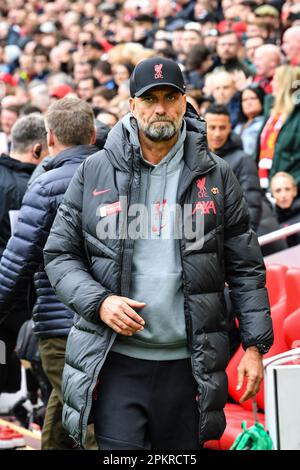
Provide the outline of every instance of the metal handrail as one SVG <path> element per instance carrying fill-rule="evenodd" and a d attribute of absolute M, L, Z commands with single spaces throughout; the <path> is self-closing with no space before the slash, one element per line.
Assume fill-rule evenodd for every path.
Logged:
<path fill-rule="evenodd" d="M 261 247 L 272 242 L 274 242 L 285 238 L 296 233 L 300 232 L 300 222 L 297 223 L 283 228 L 282 228 L 270 233 L 258 237 L 258 241 Z"/>

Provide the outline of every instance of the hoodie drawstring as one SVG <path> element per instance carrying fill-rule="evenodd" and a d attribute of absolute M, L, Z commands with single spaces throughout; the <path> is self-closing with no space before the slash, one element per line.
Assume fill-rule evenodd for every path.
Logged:
<path fill-rule="evenodd" d="M 145 193 L 144 206 L 147 207 L 147 203 L 149 191 L 150 185 L 150 179 L 151 179 L 150 177 L 152 169 L 150 166 L 148 167 L 147 178 L 146 191 Z"/>
<path fill-rule="evenodd" d="M 164 197 L 167 181 L 167 167 L 168 163 L 165 163 L 163 166 L 162 185 L 160 197 L 159 202 L 159 219 L 158 234 L 160 237 L 161 233 L 161 229 L 163 212 L 164 206 L 163 208 Z"/>

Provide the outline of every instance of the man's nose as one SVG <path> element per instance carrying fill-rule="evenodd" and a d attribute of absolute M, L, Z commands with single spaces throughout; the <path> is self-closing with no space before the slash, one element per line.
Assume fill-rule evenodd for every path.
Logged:
<path fill-rule="evenodd" d="M 164 105 L 162 101 L 158 101 L 156 104 L 155 109 L 156 114 L 165 114 L 165 109 Z"/>

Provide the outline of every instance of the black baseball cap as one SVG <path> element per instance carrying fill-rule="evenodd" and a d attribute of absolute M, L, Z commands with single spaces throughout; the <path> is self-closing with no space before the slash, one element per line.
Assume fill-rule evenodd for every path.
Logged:
<path fill-rule="evenodd" d="M 172 86 L 184 94 L 186 88 L 181 70 L 177 63 L 173 60 L 162 57 L 155 57 L 143 60 L 136 65 L 130 78 L 130 97 L 139 97 L 148 90 L 157 86 L 166 85 Z"/>

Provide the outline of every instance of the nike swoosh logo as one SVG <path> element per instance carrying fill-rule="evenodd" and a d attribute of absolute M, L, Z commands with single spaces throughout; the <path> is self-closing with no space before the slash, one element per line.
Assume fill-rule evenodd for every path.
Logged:
<path fill-rule="evenodd" d="M 106 189 L 97 191 L 98 190 L 94 189 L 92 194 L 94 195 L 92 196 L 98 196 L 103 194 L 109 191 L 110 191 L 110 189 Z"/>
<path fill-rule="evenodd" d="M 157 232 L 158 231 L 158 227 L 154 226 L 152 228 L 152 232 Z M 163 228 L 167 226 L 167 224 L 162 224 L 164 225 L 161 225 L 160 229 L 162 230 Z"/>

